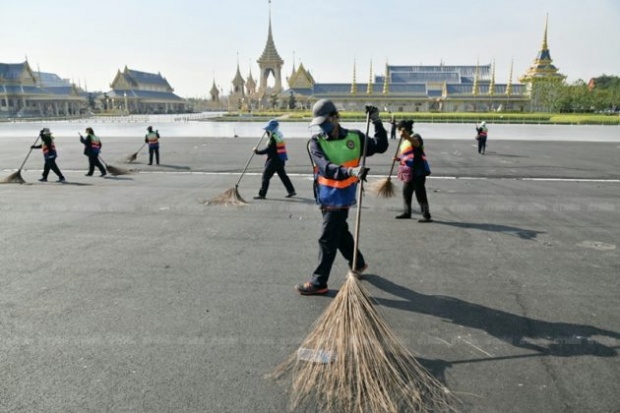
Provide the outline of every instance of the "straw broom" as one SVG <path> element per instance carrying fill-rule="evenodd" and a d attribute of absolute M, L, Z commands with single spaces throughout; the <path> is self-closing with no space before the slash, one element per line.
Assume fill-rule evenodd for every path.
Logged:
<path fill-rule="evenodd" d="M 252 153 L 246 163 L 244 168 L 235 185 L 223 193 L 207 201 L 204 205 L 244 205 L 248 203 L 243 199 L 238 190 L 238 186 L 255 154 L 253 150 Z M 255 147 L 258 147 L 264 138 L 268 134 L 265 131 Z"/>
<path fill-rule="evenodd" d="M 126 159 L 127 163 L 130 163 L 136 160 L 139 153 L 146 145 L 147 143 L 145 142 L 140 148 L 138 151 L 128 156 L 127 157 Z"/>
<path fill-rule="evenodd" d="M 395 196 L 395 186 L 391 179 L 394 169 L 396 161 L 397 160 L 393 159 L 392 163 L 388 177 L 382 180 L 374 182 L 370 185 L 370 191 L 376 195 L 381 198 L 391 198 Z M 403 138 L 401 137 L 399 140 L 394 157 L 395 159 L 398 155 Z"/>
<path fill-rule="evenodd" d="M 456 399 L 449 390 L 422 367 L 413 356 L 391 331 L 387 324 L 377 311 L 374 302 L 359 280 L 359 275 L 350 271 L 342 288 L 323 314 L 315 323 L 298 350 L 276 368 L 271 376 L 277 379 L 288 373 L 292 373 L 291 410 L 296 409 L 339 413 L 378 412 L 384 413 L 457 411 L 454 405 Z M 357 211 L 355 228 L 353 269 L 357 263 L 363 182 L 360 180 L 357 197 Z M 367 141 L 366 140 L 361 165 L 365 166 Z M 366 137 L 368 137 L 370 118 L 368 114 Z"/>
<path fill-rule="evenodd" d="M 131 171 L 118 167 L 113 166 L 106 163 L 100 155 L 99 158 L 102 163 L 106 168 L 109 173 L 114 176 L 131 174 Z"/>
<path fill-rule="evenodd" d="M 14 183 L 23 184 L 26 182 L 21 175 L 21 171 L 30 155 L 33 149 L 32 146 L 36 145 L 38 141 L 40 136 L 37 137 L 33 144 L 32 144 L 28 153 L 18 170 L 0 181 L 0 183 Z"/>

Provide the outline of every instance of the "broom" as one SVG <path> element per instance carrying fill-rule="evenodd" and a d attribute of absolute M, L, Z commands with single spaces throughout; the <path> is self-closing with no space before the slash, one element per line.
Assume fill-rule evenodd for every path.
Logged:
<path fill-rule="evenodd" d="M 26 182 L 21 175 L 21 171 L 30 155 L 33 149 L 32 146 L 36 145 L 38 141 L 40 136 L 37 137 L 33 144 L 32 144 L 28 153 L 18 170 L 0 181 L 0 183 L 16 183 L 23 184 Z"/>
<path fill-rule="evenodd" d="M 138 151 L 128 156 L 127 157 L 126 159 L 128 164 L 136 160 L 139 153 L 146 145 L 147 143 L 145 142 L 140 148 Z"/>
<path fill-rule="evenodd" d="M 370 191 L 376 195 L 381 198 L 391 198 L 395 196 L 395 186 L 391 179 L 394 169 L 396 161 L 397 160 L 393 159 L 392 163 L 388 177 L 382 180 L 374 182 L 370 185 Z M 394 157 L 395 159 L 398 155 L 403 138 L 401 137 L 399 140 Z"/>
<path fill-rule="evenodd" d="M 241 197 L 238 191 L 238 186 L 248 167 L 255 153 L 253 150 L 239 178 L 234 186 L 223 193 L 209 200 L 204 204 L 208 205 L 243 205 L 248 203 Z M 268 134 L 265 131 L 256 145 L 257 148 L 264 138 Z"/>
<path fill-rule="evenodd" d="M 349 271 L 345 284 L 323 314 L 315 323 L 297 351 L 275 369 L 271 376 L 276 379 L 289 372 L 293 374 L 291 400 L 291 409 L 345 413 L 380 412 L 384 413 L 456 411 L 452 404 L 457 400 L 442 384 L 423 368 L 392 332 L 375 307 L 374 302 L 353 271 Z M 363 184 L 360 180 L 357 198 L 357 211 L 355 229 L 353 264 L 351 268 L 356 268 L 357 261 Z M 365 167 L 365 161 L 370 118 L 368 113 L 366 138 L 361 166 Z"/>
<path fill-rule="evenodd" d="M 109 173 L 114 176 L 131 174 L 131 171 L 121 168 L 110 165 L 105 162 L 101 156 L 99 156 L 99 158 L 102 163 L 106 168 Z"/>

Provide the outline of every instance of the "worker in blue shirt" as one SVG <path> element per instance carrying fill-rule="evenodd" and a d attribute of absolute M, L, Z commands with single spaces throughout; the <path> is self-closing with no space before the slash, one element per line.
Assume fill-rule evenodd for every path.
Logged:
<path fill-rule="evenodd" d="M 366 156 L 371 156 L 377 153 L 384 153 L 388 147 L 387 133 L 379 117 L 379 110 L 372 106 L 366 108 L 375 130 L 374 137 L 366 137 L 364 132 L 346 129 L 339 124 L 339 114 L 332 100 L 322 99 L 313 106 L 313 118 L 311 125 L 318 125 L 322 131 L 312 137 L 308 145 L 314 168 L 315 180 L 315 197 L 323 216 L 322 232 L 319 241 L 319 262 L 312 274 L 310 281 L 296 285 L 296 290 L 303 295 L 324 294 L 328 292 L 327 282 L 338 250 L 348 262 L 349 268 L 358 276 L 368 267 L 361 252 L 357 251 L 356 268 L 352 268 L 354 255 L 354 240 L 347 223 L 349 208 L 356 203 L 357 187 L 359 180 L 364 180 L 369 169 L 360 165 L 365 143 L 367 141 Z"/>

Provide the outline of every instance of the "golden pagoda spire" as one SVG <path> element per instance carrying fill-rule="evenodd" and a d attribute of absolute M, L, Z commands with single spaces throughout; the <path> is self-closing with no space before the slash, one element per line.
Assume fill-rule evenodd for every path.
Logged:
<path fill-rule="evenodd" d="M 388 61 L 386 58 L 385 73 L 383 89 L 383 94 L 386 95 L 389 93 L 389 66 Z"/>
<path fill-rule="evenodd" d="M 475 97 L 476 96 L 478 95 L 478 91 L 479 71 L 479 61 L 478 59 L 476 67 L 474 80 L 472 89 L 472 93 Z"/>
<path fill-rule="evenodd" d="M 490 81 L 488 94 L 490 95 L 494 95 L 495 91 L 495 58 L 492 63 L 492 68 L 491 81 Z"/>
<path fill-rule="evenodd" d="M 351 93 L 352 95 L 356 95 L 357 93 L 356 74 L 356 61 L 354 57 L 353 68 L 353 78 L 351 86 Z"/>
<path fill-rule="evenodd" d="M 514 60 L 515 59 L 511 60 L 511 64 L 510 69 L 508 81 L 506 89 L 506 95 L 510 96 L 512 92 L 512 84 L 513 70 Z"/>
<path fill-rule="evenodd" d="M 442 87 L 442 98 L 444 98 L 445 99 L 448 95 L 447 83 L 444 79 Z"/>
<path fill-rule="evenodd" d="M 371 95 L 372 94 L 373 82 L 373 74 L 372 63 L 372 59 L 371 57 L 370 64 L 370 69 L 369 80 L 367 88 L 367 95 Z"/>
<path fill-rule="evenodd" d="M 548 50 L 547 36 L 548 24 L 548 13 L 546 14 L 545 23 L 545 27 L 544 32 L 543 41 L 542 45 L 541 50 Z"/>

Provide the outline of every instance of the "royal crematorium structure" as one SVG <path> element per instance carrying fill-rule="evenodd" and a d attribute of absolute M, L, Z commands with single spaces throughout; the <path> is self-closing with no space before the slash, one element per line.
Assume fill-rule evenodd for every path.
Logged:
<path fill-rule="evenodd" d="M 547 19 L 545 23 L 543 42 L 533 64 L 524 75 L 519 77 L 520 83 L 513 83 L 513 63 L 511 63 L 507 83 L 496 83 L 495 62 L 469 65 L 449 65 L 442 62 L 438 65 L 391 65 L 387 63 L 374 74 L 371 61 L 369 74 L 362 77 L 368 81 L 362 83 L 354 61 L 352 62 L 350 83 L 318 83 L 302 62 L 296 68 L 294 62 L 290 76 L 286 77 L 288 88 L 283 88 L 282 73 L 284 62 L 276 48 L 272 29 L 271 10 L 269 17 L 267 42 L 260 57 L 257 61 L 260 74 L 256 82 L 250 70 L 247 80 L 242 76 L 238 61 L 228 101 L 228 110 L 250 111 L 269 108 L 290 109 L 309 109 L 318 99 L 327 98 L 332 99 L 341 110 L 360 110 L 369 102 L 393 112 L 472 112 L 499 111 L 526 112 L 540 109 L 536 103 L 536 89 L 550 82 L 561 81 L 565 78 L 553 64 L 547 42 Z M 218 89 L 214 81 L 211 93 L 213 101 L 219 100 Z M 274 79 L 274 86 L 268 86 L 266 82 L 271 75 Z"/>

